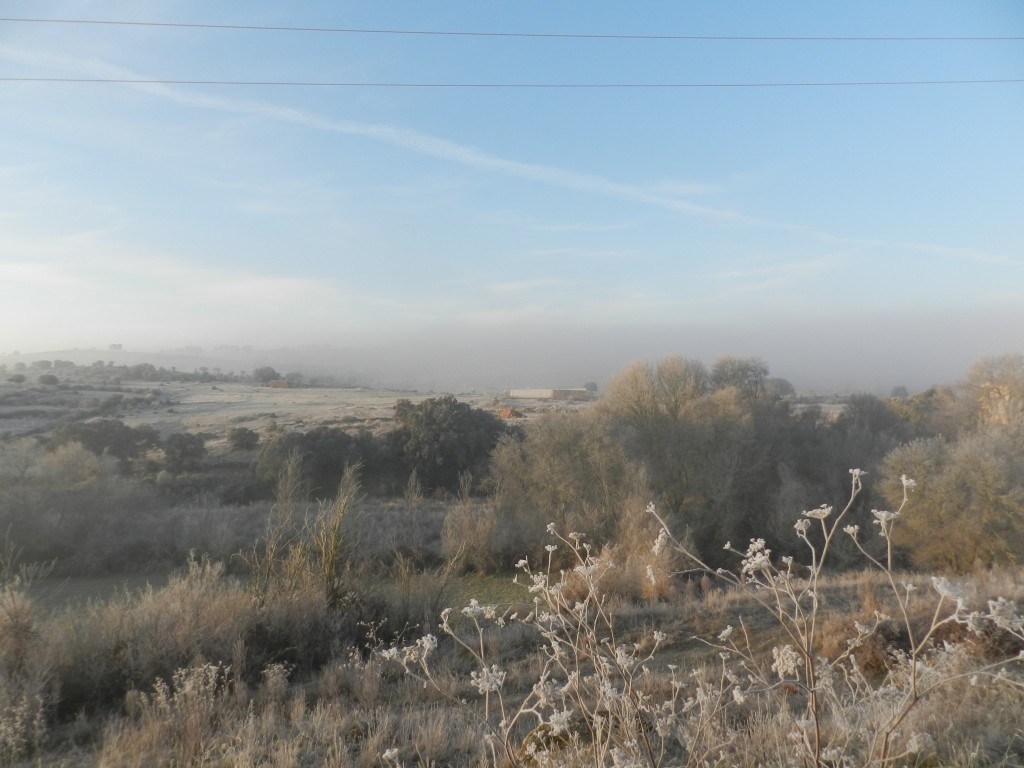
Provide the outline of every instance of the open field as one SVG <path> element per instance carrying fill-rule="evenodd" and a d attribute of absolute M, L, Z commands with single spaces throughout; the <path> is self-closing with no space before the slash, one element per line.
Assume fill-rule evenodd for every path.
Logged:
<path fill-rule="evenodd" d="M 150 425 L 164 435 L 182 431 L 204 432 L 219 436 L 237 425 L 261 431 L 272 426 L 286 430 L 300 430 L 318 426 L 334 426 L 346 429 L 379 431 L 392 426 L 394 403 L 401 398 L 417 403 L 437 394 L 412 391 L 338 387 L 314 387 L 278 388 L 242 383 L 160 382 L 125 380 L 115 384 L 80 384 L 70 381 L 58 388 L 0 382 L 0 437 L 41 433 L 61 422 L 100 415 L 105 402 L 107 415 L 118 415 L 130 426 Z M 534 400 L 510 400 L 501 393 L 457 393 L 458 400 L 479 408 L 497 411 L 511 404 L 527 418 L 552 410 L 571 410 L 580 404 Z"/>

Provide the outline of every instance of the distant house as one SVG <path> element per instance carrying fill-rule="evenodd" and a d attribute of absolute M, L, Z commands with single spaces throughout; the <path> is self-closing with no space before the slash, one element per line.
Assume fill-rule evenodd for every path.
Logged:
<path fill-rule="evenodd" d="M 534 399 L 568 401 L 586 401 L 591 399 L 591 392 L 584 388 L 574 388 L 570 389 L 511 389 L 508 396 L 513 399 Z"/>

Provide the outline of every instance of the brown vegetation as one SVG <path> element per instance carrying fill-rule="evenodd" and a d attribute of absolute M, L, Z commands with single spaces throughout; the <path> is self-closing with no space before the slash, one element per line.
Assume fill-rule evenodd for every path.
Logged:
<path fill-rule="evenodd" d="M 1024 752 L 1020 622 L 1024 433 L 1024 367 L 1016 357 L 981 362 L 961 385 L 898 398 L 851 397 L 838 419 L 793 404 L 760 361 L 729 358 L 708 369 L 696 361 L 674 358 L 625 370 L 595 405 L 533 415 L 515 426 L 455 398 L 417 398 L 353 419 L 289 416 L 266 399 L 216 416 L 162 393 L 97 391 L 57 405 L 81 371 L 64 365 L 53 392 L 22 380 L 0 393 L 0 407 L 65 409 L 36 423 L 37 434 L 0 443 L 0 514 L 7 545 L 0 553 L 0 764 L 129 765 L 630 765 L 741 764 L 1014 765 Z M 163 586 L 64 607 L 35 597 L 53 559 L 54 574 L 119 573 L 186 566 Z M 869 480 L 838 519 L 817 504 L 837 497 L 863 460 Z M 940 703 L 950 696 L 962 704 L 954 722 Z M 210 398 L 243 396 L 225 382 Z M 294 388 L 298 400 L 323 391 Z"/>

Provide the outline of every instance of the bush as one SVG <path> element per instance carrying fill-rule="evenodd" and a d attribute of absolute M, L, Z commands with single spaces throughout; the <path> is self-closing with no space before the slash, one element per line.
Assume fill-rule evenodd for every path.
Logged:
<path fill-rule="evenodd" d="M 890 452 L 882 466 L 883 490 L 889 503 L 898 502 L 904 491 L 902 479 L 908 476 L 927 478 L 913 489 L 907 518 L 896 531 L 895 543 L 907 553 L 917 568 L 964 573 L 976 567 L 1018 562 L 1024 547 L 1024 495 L 1020 481 L 1024 474 L 1024 424 L 1012 425 L 986 424 L 950 442 L 938 437 L 913 441 Z M 956 537 L 935 535 L 935 531 L 956 531 Z"/>
<path fill-rule="evenodd" d="M 408 400 L 397 400 L 395 407 L 395 439 L 401 450 L 406 467 L 405 477 L 414 469 L 424 489 L 428 491 L 444 490 L 451 493 L 459 492 L 459 477 L 467 473 L 475 477 L 483 477 L 487 472 L 490 453 L 506 429 L 500 419 L 490 413 L 460 402 L 450 395 L 427 399 L 415 405 Z"/>
<path fill-rule="evenodd" d="M 272 367 L 268 366 L 264 366 L 253 369 L 252 377 L 257 382 L 265 385 L 272 381 L 281 380 L 281 375 Z"/>
<path fill-rule="evenodd" d="M 228 431 L 227 439 L 233 450 L 242 451 L 249 451 L 254 449 L 258 446 L 260 438 L 259 433 L 251 429 L 244 427 L 235 427 Z"/>
<path fill-rule="evenodd" d="M 202 458 L 206 456 L 205 440 L 202 436 L 189 433 L 176 433 L 168 437 L 163 444 L 166 464 L 171 471 L 180 472 L 195 467 Z"/>
<path fill-rule="evenodd" d="M 6 578 L 0 573 L 0 765 L 8 765 L 37 751 L 42 745 L 48 729 L 47 714 L 55 702 L 56 692 L 50 672 L 45 644 L 39 642 L 40 618 L 33 602 L 27 594 L 26 584 L 18 578 Z"/>
<path fill-rule="evenodd" d="M 145 448 L 156 444 L 157 435 L 151 427 L 146 426 L 136 429 L 128 426 L 118 419 L 106 418 L 60 425 L 54 432 L 50 445 L 54 448 L 73 442 L 80 444 L 97 455 L 107 454 L 124 462 L 139 455 Z"/>

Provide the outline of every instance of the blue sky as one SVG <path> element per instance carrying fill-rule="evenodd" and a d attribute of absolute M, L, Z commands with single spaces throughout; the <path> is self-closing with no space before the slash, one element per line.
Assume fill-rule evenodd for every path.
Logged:
<path fill-rule="evenodd" d="M 337 88 L 0 82 L 0 352 L 125 347 L 325 345 L 390 360 L 408 383 L 557 384 L 603 378 L 632 360 L 678 353 L 711 361 L 721 353 L 760 355 L 781 375 L 807 387 L 873 388 L 954 379 L 977 356 L 1024 350 L 1024 84 L 774 88 L 529 89 Z M 1024 41 L 894 41 L 636 40 L 314 33 L 0 22 L 0 77 L 425 83 L 753 83 L 1023 79 Z M 2 17 L 440 31 L 743 36 L 1023 36 L 1024 6 L 1017 2 L 703 3 L 481 2 L 180 2 L 165 0 L 97 3 L 0 0 Z"/>

